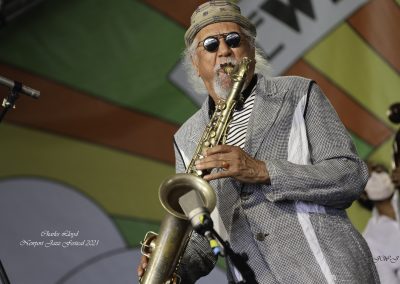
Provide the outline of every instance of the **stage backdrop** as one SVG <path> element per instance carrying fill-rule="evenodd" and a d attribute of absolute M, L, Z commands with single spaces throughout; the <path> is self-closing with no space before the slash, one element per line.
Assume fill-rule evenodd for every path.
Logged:
<path fill-rule="evenodd" d="M 156 230 L 164 212 L 158 200 L 158 188 L 163 179 L 174 173 L 173 134 L 183 122 L 195 112 L 204 97 L 193 94 L 187 84 L 181 62 L 181 54 L 184 48 L 183 37 L 193 10 L 201 1 L 177 0 L 117 0 L 47 0 L 0 28 L 0 75 L 21 82 L 41 91 L 38 101 L 23 95 L 0 126 L 0 198 L 4 204 L 11 204 L 2 216 L 3 224 L 14 227 L 8 230 L 9 245 L 33 254 L 60 246 L 67 241 L 68 231 L 77 235 L 68 237 L 78 243 L 93 239 L 92 247 L 100 252 L 75 261 L 74 265 L 42 283 L 54 283 L 56 278 L 65 283 L 84 274 L 84 267 L 107 258 L 119 249 L 134 250 L 147 230 Z M 297 75 L 315 79 L 329 98 L 350 133 L 362 159 L 390 165 L 392 139 L 397 126 L 387 121 L 386 112 L 390 104 L 400 101 L 400 32 L 400 0 L 306 0 L 298 1 L 268 0 L 246 1 L 238 1 L 244 14 L 254 22 L 258 30 L 258 44 L 270 59 L 275 75 Z M 107 219 L 112 221 L 106 228 L 122 238 L 110 246 L 101 248 L 104 235 L 91 228 L 97 222 L 101 223 Z M 370 214 L 355 204 L 348 211 L 352 221 L 361 232 Z M 14 253 L 11 248 L 6 255 L 0 249 L 0 259 L 14 278 L 19 271 L 8 258 Z M 45 191 L 51 187 L 73 195 L 50 195 Z M 37 197 L 27 198 L 26 188 L 39 191 Z M 98 209 L 90 220 L 85 217 L 92 205 Z M 0 99 L 7 97 L 8 89 L 0 86 Z M 79 206 L 75 198 L 92 204 Z M 20 191 L 16 196 L 8 192 L 10 188 Z M 81 217 L 85 220 L 75 225 L 72 221 Z M 41 208 L 40 219 L 34 217 L 39 213 L 32 208 Z M 76 248 L 83 255 L 89 248 Z M 30 232 L 21 230 L 30 223 Z M 46 247 L 50 241 L 61 243 Z M 40 245 L 29 244 L 29 240 Z"/>

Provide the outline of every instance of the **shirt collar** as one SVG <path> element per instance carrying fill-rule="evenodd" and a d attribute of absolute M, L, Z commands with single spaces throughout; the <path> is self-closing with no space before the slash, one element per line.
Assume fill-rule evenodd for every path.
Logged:
<path fill-rule="evenodd" d="M 382 214 L 381 216 L 375 206 L 372 211 L 372 219 L 374 223 L 378 223 L 380 219 L 381 220 L 387 218 L 391 220 L 393 222 L 395 222 L 397 227 L 400 227 L 400 220 L 399 213 L 400 209 L 399 196 L 399 192 L 397 191 L 396 190 L 391 199 L 391 203 L 393 207 L 395 212 L 395 216 L 396 220 L 394 220 L 383 215 Z"/>

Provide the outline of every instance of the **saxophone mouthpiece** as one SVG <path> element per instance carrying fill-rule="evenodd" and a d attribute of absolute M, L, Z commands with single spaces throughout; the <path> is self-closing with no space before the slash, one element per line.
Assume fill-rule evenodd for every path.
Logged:
<path fill-rule="evenodd" d="M 228 75 L 232 74 L 233 71 L 235 67 L 236 66 L 231 63 L 222 63 L 224 64 L 220 64 L 221 69 Z"/>

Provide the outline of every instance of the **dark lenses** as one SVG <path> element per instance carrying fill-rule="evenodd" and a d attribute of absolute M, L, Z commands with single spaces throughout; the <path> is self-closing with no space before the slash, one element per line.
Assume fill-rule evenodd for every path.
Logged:
<path fill-rule="evenodd" d="M 203 45 L 206 51 L 207 50 L 209 52 L 214 52 L 218 49 L 219 45 L 219 39 L 215 37 L 209 37 L 204 40 Z"/>
<path fill-rule="evenodd" d="M 230 32 L 232 33 L 223 34 L 215 36 L 211 36 L 206 38 L 203 43 L 204 48 L 209 52 L 214 52 L 218 50 L 219 44 L 219 38 L 222 37 L 224 38 L 226 44 L 231 48 L 235 48 L 239 46 L 240 42 L 241 39 L 239 34 L 235 32 Z"/>
<path fill-rule="evenodd" d="M 231 48 L 235 48 L 239 46 L 240 40 L 241 39 L 239 34 L 235 32 L 233 32 L 226 35 L 225 40 L 226 44 Z"/>

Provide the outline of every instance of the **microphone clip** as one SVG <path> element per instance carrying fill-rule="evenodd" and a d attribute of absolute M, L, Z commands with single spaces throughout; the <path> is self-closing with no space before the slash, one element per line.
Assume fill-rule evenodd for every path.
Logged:
<path fill-rule="evenodd" d="M 212 220 L 210 214 L 205 206 L 203 201 L 197 191 L 192 190 L 179 198 L 179 203 L 186 216 L 187 216 L 191 223 L 193 228 L 197 233 L 206 237 L 215 256 L 219 255 L 224 256 L 224 252 L 222 246 L 218 240 L 218 236 L 214 229 L 214 225 Z"/>

